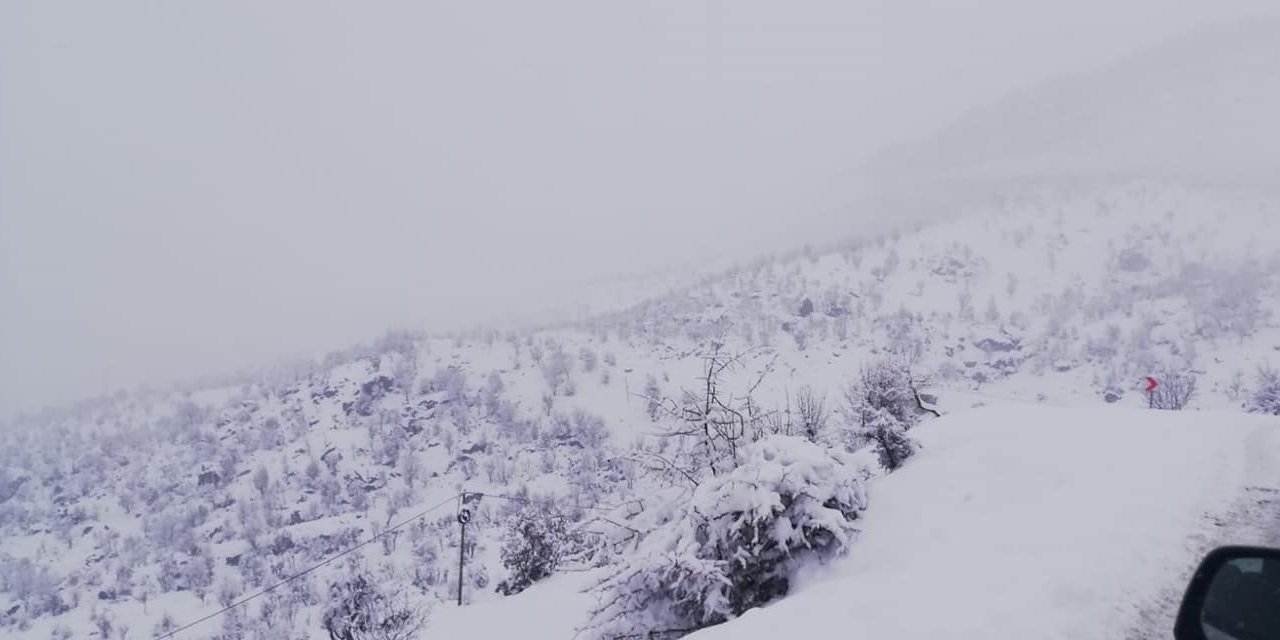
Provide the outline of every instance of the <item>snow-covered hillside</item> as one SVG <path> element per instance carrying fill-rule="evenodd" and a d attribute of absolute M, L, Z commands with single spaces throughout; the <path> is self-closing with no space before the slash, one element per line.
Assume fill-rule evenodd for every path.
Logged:
<path fill-rule="evenodd" d="M 1109 409 L 1071 409 L 1013 404 L 1004 407 L 962 411 L 917 429 L 925 451 L 909 466 L 874 483 L 874 499 L 857 542 L 847 557 L 808 573 L 788 598 L 692 636 L 701 639 L 770 639 L 778 637 L 969 638 L 1013 637 L 1056 638 L 1170 637 L 1174 601 L 1198 558 L 1214 544 L 1280 543 L 1279 521 L 1264 518 L 1280 516 L 1280 420 L 1223 413 L 1163 413 Z M 576 592 L 588 582 L 577 576 L 563 576 L 520 597 L 474 607 L 441 611 L 431 630 L 441 637 L 521 637 L 540 640 L 573 637 L 578 612 L 591 604 L 591 595 Z"/>
<path fill-rule="evenodd" d="M 722 381 L 759 424 L 790 433 L 820 417 L 812 438 L 836 450 L 856 446 L 843 393 L 867 365 L 889 360 L 909 370 L 946 412 L 1015 400 L 1050 405 L 1114 405 L 1117 413 L 1005 414 L 986 428 L 984 415 L 922 427 L 918 469 L 871 482 L 864 531 L 832 581 L 867 571 L 888 580 L 898 559 L 864 567 L 879 522 L 891 529 L 933 506 L 912 503 L 928 492 L 969 491 L 976 506 L 1016 521 L 1036 486 L 1059 494 L 1086 519 L 1069 521 L 1098 533 L 1122 527 L 1126 512 L 1150 515 L 1140 526 L 1172 528 L 1145 553 L 1142 575 L 1110 584 L 1138 603 L 1191 562 L 1183 545 L 1201 512 L 1228 506 L 1242 434 L 1219 414 L 1146 422 L 1139 377 L 1196 383 L 1188 409 L 1269 410 L 1257 371 L 1280 364 L 1280 243 L 1275 242 L 1280 203 L 1264 196 L 1140 181 L 1022 186 L 946 212 L 948 221 L 872 242 L 748 265 L 609 315 L 547 330 L 419 338 L 397 335 L 305 367 L 217 388 L 121 395 L 22 419 L 7 428 L 0 458 L 0 624 L 11 637 L 145 637 L 192 622 L 368 541 L 375 542 L 185 632 L 179 637 L 320 637 L 323 616 L 352 575 L 361 575 L 425 609 L 436 603 L 430 628 L 489 628 L 444 604 L 457 597 L 460 493 L 482 493 L 467 531 L 462 598 L 477 611 L 562 611 L 570 602 L 586 604 L 558 629 L 583 625 L 592 598 L 558 593 L 586 584 L 577 573 L 620 562 L 645 529 L 673 516 L 654 503 L 680 504 L 664 462 L 685 454 L 671 446 L 672 411 L 699 397 L 708 352 L 739 354 Z M 506 599 L 495 590 L 513 578 L 500 552 L 526 526 L 566 523 L 572 544 L 546 584 Z M 1151 488 L 1163 468 L 1186 501 L 1142 510 L 1134 491 L 1123 502 L 1080 505 L 1100 486 L 1075 477 L 1071 460 L 1042 467 L 1018 458 L 1023 448 L 1070 452 L 1111 483 Z M 1071 557 L 1015 542 L 1049 520 L 979 538 L 966 532 L 954 545 L 1007 543 L 1014 556 L 1070 563 Z M 1087 599 L 1078 583 L 1022 594 L 1038 603 Z M 1166 458 L 1151 457 L 1130 476 L 1119 467 L 1122 450 L 1140 458 L 1146 441 L 1160 443 Z M 1009 467 L 1008 475 L 974 476 L 971 490 L 962 477 L 980 460 Z M 1112 432 L 1132 424 L 1119 449 L 1103 451 Z M 1122 612 L 1107 608 L 1097 624 L 1125 624 Z M 1001 620 L 957 619 L 975 630 Z M 930 490 L 925 482 L 948 473 L 957 477 Z M 1023 422 L 1060 426 L 1019 432 Z M 1108 568 L 1080 578 L 1111 579 Z"/>

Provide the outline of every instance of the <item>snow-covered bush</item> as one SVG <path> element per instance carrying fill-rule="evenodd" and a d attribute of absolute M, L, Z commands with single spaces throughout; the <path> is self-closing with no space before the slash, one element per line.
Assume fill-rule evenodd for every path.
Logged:
<path fill-rule="evenodd" d="M 1249 412 L 1273 415 L 1280 415 L 1280 371 L 1269 367 L 1262 367 L 1258 372 L 1256 378 L 1256 385 L 1247 403 L 1247 408 Z"/>
<path fill-rule="evenodd" d="M 505 595 L 513 595 L 550 576 L 555 570 L 568 550 L 570 538 L 565 517 L 554 511 L 539 507 L 529 506 L 514 514 L 511 525 L 504 536 L 501 552 L 502 563 L 509 573 L 509 577 L 497 585 L 497 591 Z"/>
<path fill-rule="evenodd" d="M 579 356 L 583 371 L 589 373 L 594 371 L 598 363 L 598 354 L 593 350 L 587 347 L 583 347 L 580 351 Z"/>
<path fill-rule="evenodd" d="M 1187 266 L 1179 277 L 1187 290 L 1187 298 L 1193 312 L 1197 335 L 1205 338 L 1240 337 L 1252 335 L 1267 315 L 1260 296 L 1265 282 L 1265 272 L 1256 265 L 1246 264 L 1233 268 L 1212 267 L 1201 264 L 1192 264 Z"/>
<path fill-rule="evenodd" d="M 584 631 L 590 638 L 675 629 L 690 630 L 720 623 L 788 593 L 792 574 L 805 562 L 827 559 L 844 551 L 856 530 L 853 523 L 867 504 L 860 470 L 831 452 L 796 436 L 772 435 L 738 449 L 738 463 L 730 472 L 704 479 L 687 499 L 669 503 L 670 514 L 658 514 L 659 525 L 643 538 L 632 553 L 592 589 L 601 596 Z"/>
<path fill-rule="evenodd" d="M 647 378 L 643 393 L 643 397 L 646 402 L 646 412 L 650 419 L 656 422 L 663 413 L 663 407 L 662 402 L 663 394 L 656 377 L 650 374 Z"/>
<path fill-rule="evenodd" d="M 906 434 L 906 426 L 895 418 L 886 409 L 870 409 L 869 416 L 861 428 L 861 437 L 874 445 L 880 464 L 886 469 L 891 471 L 901 467 L 903 463 L 915 453 L 918 447 L 915 441 Z"/>
<path fill-rule="evenodd" d="M 825 394 L 819 394 L 810 387 L 802 387 L 797 394 L 795 403 L 797 416 L 800 422 L 801 435 L 812 442 L 819 442 L 821 437 L 825 434 L 830 415 L 827 409 Z"/>
<path fill-rule="evenodd" d="M 374 582 L 362 575 L 358 574 L 348 580 L 333 584 L 330 589 L 329 605 L 323 616 L 322 623 L 331 640 L 408 640 L 416 637 L 426 621 L 426 616 L 422 609 L 415 607 L 406 600 L 394 598 L 380 590 Z"/>
<path fill-rule="evenodd" d="M 542 362 L 542 373 L 552 395 L 573 395 L 574 385 L 572 377 L 573 367 L 573 359 L 561 349 L 556 348 Z"/>
<path fill-rule="evenodd" d="M 25 614 L 30 619 L 38 618 L 45 615 L 60 615 L 71 608 L 63 599 L 59 589 L 60 579 L 45 567 L 26 558 L 16 559 L 0 555 L 0 583 L 9 594 L 18 602 L 25 603 Z"/>
<path fill-rule="evenodd" d="M 916 445 L 906 432 L 919 421 L 921 413 L 916 395 L 916 383 L 906 369 L 887 361 L 880 361 L 863 369 L 856 382 L 845 390 L 846 416 L 850 432 L 849 442 L 854 448 L 869 445 L 874 446 L 882 466 L 891 471 L 900 467 L 916 450 Z"/>
<path fill-rule="evenodd" d="M 1150 408 L 1165 410 L 1183 410 L 1194 395 L 1196 387 L 1196 379 L 1193 374 L 1181 372 L 1167 372 L 1157 378 L 1159 385 L 1150 395 Z"/>

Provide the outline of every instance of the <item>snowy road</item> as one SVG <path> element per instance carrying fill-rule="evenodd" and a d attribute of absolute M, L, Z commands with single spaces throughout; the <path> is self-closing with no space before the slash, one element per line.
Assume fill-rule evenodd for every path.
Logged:
<path fill-rule="evenodd" d="M 803 585 L 789 599 L 694 636 L 698 640 L 775 638 L 782 633 L 804 637 L 932 638 L 1036 637 L 1067 638 L 1168 637 L 1168 633 L 1135 632 L 1163 624 L 1167 592 L 1178 592 L 1200 553 L 1233 530 L 1232 542 L 1262 542 L 1271 504 L 1258 504 L 1259 495 L 1273 496 L 1280 483 L 1280 424 L 1273 420 L 1226 414 L 1001 407 L 953 415 L 918 430 L 927 448 L 912 466 L 875 484 L 863 535 L 846 558 Z"/>
<path fill-rule="evenodd" d="M 1206 514 L 1205 521 L 1211 525 L 1204 533 L 1193 538 L 1194 553 L 1184 567 L 1180 580 L 1163 588 L 1143 605 L 1129 633 L 1129 637 L 1144 640 L 1155 640 L 1167 638 L 1174 622 L 1186 582 L 1194 570 L 1199 558 L 1216 546 L 1235 544 L 1257 544 L 1265 546 L 1280 546 L 1280 478 L 1276 474 L 1274 430 L 1280 426 L 1261 425 L 1248 434 L 1245 440 L 1245 477 L 1249 483 L 1231 507 L 1223 512 Z"/>

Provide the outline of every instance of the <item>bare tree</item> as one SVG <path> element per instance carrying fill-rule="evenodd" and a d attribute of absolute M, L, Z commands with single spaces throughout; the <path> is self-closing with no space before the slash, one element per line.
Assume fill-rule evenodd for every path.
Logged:
<path fill-rule="evenodd" d="M 405 482 L 406 486 L 411 489 L 415 487 L 417 479 L 419 478 L 423 470 L 421 460 L 414 450 L 407 448 L 401 451 L 399 462 L 400 472 Z"/>
<path fill-rule="evenodd" d="M 1149 394 L 1149 406 L 1154 409 L 1167 410 L 1181 410 L 1186 407 L 1194 395 L 1196 388 L 1196 377 L 1190 373 L 1180 372 L 1168 372 L 1157 377 L 1158 386 Z"/>
<path fill-rule="evenodd" d="M 643 397 L 647 401 L 646 408 L 647 413 L 651 420 L 655 422 L 660 418 L 663 413 L 663 402 L 661 389 L 655 376 L 650 374 L 647 379 Z"/>
<path fill-rule="evenodd" d="M 254 488 L 264 497 L 270 485 L 270 476 L 265 466 L 261 466 L 254 472 L 252 480 Z"/>
<path fill-rule="evenodd" d="M 677 441 L 686 448 L 678 451 L 678 455 L 662 456 L 650 452 L 645 462 L 654 471 L 675 472 L 695 486 L 704 471 L 714 476 L 734 467 L 738 449 L 743 443 L 758 437 L 760 416 L 750 397 L 771 368 L 767 366 L 745 394 L 736 395 L 723 389 L 725 373 L 742 364 L 741 355 L 725 354 L 720 343 L 713 343 L 710 352 L 703 356 L 703 375 L 699 378 L 701 385 L 697 391 L 685 391 L 679 401 L 666 397 L 651 407 L 652 415 L 668 417 L 670 427 L 661 437 Z"/>
<path fill-rule="evenodd" d="M 798 391 L 796 398 L 796 411 L 802 433 L 805 438 L 812 442 L 817 443 L 822 433 L 826 430 L 830 415 L 826 405 L 826 394 L 819 395 L 810 387 L 806 386 Z"/>

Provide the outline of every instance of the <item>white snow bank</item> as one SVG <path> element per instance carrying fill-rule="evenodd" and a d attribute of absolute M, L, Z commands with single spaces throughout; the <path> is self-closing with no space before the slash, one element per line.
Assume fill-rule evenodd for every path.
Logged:
<path fill-rule="evenodd" d="M 1195 554 L 1192 538 L 1207 525 L 1205 514 L 1226 511 L 1249 484 L 1275 486 L 1280 478 L 1280 422 L 1242 415 L 1014 406 L 970 411 L 935 421 L 914 431 L 926 448 L 906 468 L 873 484 L 862 533 L 849 554 L 794 590 L 790 597 L 731 622 L 693 635 L 698 639 L 774 640 L 778 637 L 829 638 L 1124 638 L 1140 603 L 1170 583 L 1181 581 Z"/>
<path fill-rule="evenodd" d="M 587 612 L 594 602 L 591 596 L 581 593 L 583 588 L 593 583 L 598 576 L 593 572 L 558 575 L 515 596 L 487 601 L 460 608 L 448 603 L 439 604 L 432 612 L 429 622 L 422 635 L 423 638 L 519 638 L 523 640 L 566 640 L 574 637 L 577 628 L 587 620 Z"/>

